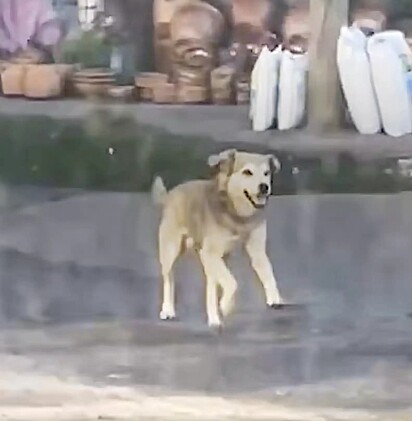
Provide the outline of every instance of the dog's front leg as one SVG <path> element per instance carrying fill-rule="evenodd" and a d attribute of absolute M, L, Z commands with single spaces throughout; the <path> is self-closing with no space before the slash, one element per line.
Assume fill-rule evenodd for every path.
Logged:
<path fill-rule="evenodd" d="M 265 291 L 267 306 L 276 307 L 282 305 L 283 301 L 279 292 L 276 279 L 274 275 L 272 265 L 266 253 L 266 247 L 267 227 L 265 221 L 255 229 L 250 235 L 246 244 L 246 251 L 250 259 L 252 267 L 263 286 Z"/>
<path fill-rule="evenodd" d="M 221 325 L 219 314 L 219 309 L 224 317 L 228 315 L 232 311 L 234 303 L 234 298 L 237 287 L 237 283 L 233 276 L 227 267 L 220 253 L 213 252 L 205 248 L 199 252 L 200 257 L 205 273 L 207 285 L 207 313 L 209 326 L 217 327 Z M 217 290 L 218 284 L 222 289 L 222 296 L 218 309 L 217 298 Z"/>

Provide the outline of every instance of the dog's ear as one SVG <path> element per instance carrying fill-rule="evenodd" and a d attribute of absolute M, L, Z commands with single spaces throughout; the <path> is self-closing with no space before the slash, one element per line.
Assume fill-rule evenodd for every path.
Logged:
<path fill-rule="evenodd" d="M 230 175 L 233 170 L 234 165 L 236 156 L 236 149 L 229 149 L 222 152 L 216 155 L 211 155 L 208 159 L 208 164 L 210 168 L 219 170 L 219 172 L 223 172 Z"/>
<path fill-rule="evenodd" d="M 277 174 L 281 169 L 281 165 L 279 160 L 273 155 L 269 155 L 268 157 L 269 161 L 269 165 L 271 174 L 271 192 L 272 196 L 274 194 L 275 186 L 275 174 Z"/>
<path fill-rule="evenodd" d="M 219 191 L 225 191 L 227 186 L 227 181 L 230 176 L 233 172 L 236 158 L 236 149 L 230 149 L 222 152 L 217 155 L 213 155 L 208 158 L 208 163 L 209 167 L 213 170 L 213 175 L 217 178 L 218 186 Z"/>
<path fill-rule="evenodd" d="M 274 174 L 278 173 L 281 169 L 281 164 L 280 162 L 275 155 L 268 155 L 269 162 L 269 166 L 272 173 L 273 174 Z"/>

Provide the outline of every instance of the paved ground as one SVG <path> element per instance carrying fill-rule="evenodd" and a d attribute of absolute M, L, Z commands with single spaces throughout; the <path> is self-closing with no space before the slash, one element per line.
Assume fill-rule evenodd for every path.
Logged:
<path fill-rule="evenodd" d="M 203 302 L 203 285 L 197 266 L 191 261 L 184 261 L 177 267 L 179 323 L 164 324 L 157 321 L 159 286 L 155 244 L 157 213 L 145 195 L 48 191 L 39 189 L 11 189 L 0 188 L 0 368 L 0 419 L 18 421 L 79 420 L 196 419 L 335 421 L 351 420 L 402 421 L 412 419 L 411 397 L 412 391 L 412 287 L 410 282 L 412 238 L 412 194 L 385 196 L 301 196 L 274 198 L 269 210 L 270 252 L 283 293 L 287 300 L 298 305 L 279 312 L 265 310 L 260 292 L 246 263 L 236 255 L 231 264 L 240 282 L 237 311 L 221 336 L 212 335 L 205 326 Z"/>
<path fill-rule="evenodd" d="M 352 131 L 342 132 L 321 137 L 301 130 L 284 133 L 277 131 L 270 131 L 262 133 L 254 133 L 250 130 L 250 126 L 247 115 L 248 111 L 246 106 L 165 105 L 145 104 L 98 104 L 86 101 L 76 100 L 48 101 L 29 101 L 21 99 L 0 98 L 0 114 L 15 116 L 48 116 L 53 118 L 62 119 L 70 118 L 75 119 L 83 118 L 99 110 L 103 110 L 113 113 L 128 116 L 141 124 L 157 127 L 178 135 L 195 136 L 205 136 L 215 141 L 224 143 L 231 142 L 238 144 L 253 143 L 267 146 L 274 149 L 297 153 L 303 155 L 318 155 L 324 153 L 348 152 L 355 155 L 358 159 L 364 157 L 369 159 L 387 157 L 412 156 L 412 135 L 396 139 L 385 135 L 367 136 L 362 136 Z"/>

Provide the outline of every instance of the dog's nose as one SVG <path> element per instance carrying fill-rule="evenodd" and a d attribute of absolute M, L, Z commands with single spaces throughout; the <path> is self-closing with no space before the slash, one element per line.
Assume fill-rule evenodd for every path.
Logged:
<path fill-rule="evenodd" d="M 259 193 L 263 195 L 264 195 L 268 194 L 269 190 L 269 186 L 265 183 L 261 183 L 260 185 L 259 183 Z"/>

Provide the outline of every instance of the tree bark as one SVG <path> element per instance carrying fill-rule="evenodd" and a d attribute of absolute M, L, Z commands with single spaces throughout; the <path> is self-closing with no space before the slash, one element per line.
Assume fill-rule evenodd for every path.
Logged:
<path fill-rule="evenodd" d="M 341 27 L 348 24 L 349 0 L 311 0 L 310 7 L 311 38 L 309 51 L 310 57 L 309 75 L 308 124 L 310 129 L 320 132 L 337 130 L 341 126 L 343 114 L 343 100 L 338 73 L 336 56 L 337 50 L 337 42 Z"/>

